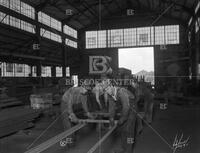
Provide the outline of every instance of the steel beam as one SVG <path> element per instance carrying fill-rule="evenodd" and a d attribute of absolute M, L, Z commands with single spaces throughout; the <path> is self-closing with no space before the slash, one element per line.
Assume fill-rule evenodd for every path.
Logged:
<path fill-rule="evenodd" d="M 110 123 L 110 121 L 108 120 L 102 120 L 88 119 L 80 119 L 79 118 L 78 123 Z M 117 123 L 117 121 L 114 122 Z"/>
<path fill-rule="evenodd" d="M 102 137 L 87 153 L 94 153 L 97 149 L 97 148 L 101 146 L 101 145 L 112 133 L 117 127 L 117 124 L 116 124 Z"/>
<path fill-rule="evenodd" d="M 54 145 L 70 135 L 74 133 L 79 130 L 85 126 L 87 125 L 85 124 L 79 124 L 75 126 L 66 131 L 61 133 L 50 139 L 35 147 L 25 152 L 26 153 L 40 153 L 44 151 Z"/>
<path fill-rule="evenodd" d="M 3 56 L 12 56 L 20 58 L 34 59 L 37 60 L 45 60 L 45 58 L 43 57 L 35 56 L 31 55 L 27 55 L 14 53 L 9 54 L 11 53 L 1 52 L 0 55 Z"/>

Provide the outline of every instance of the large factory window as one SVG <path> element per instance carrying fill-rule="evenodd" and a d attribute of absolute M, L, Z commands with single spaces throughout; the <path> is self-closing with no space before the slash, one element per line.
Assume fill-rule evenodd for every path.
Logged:
<path fill-rule="evenodd" d="M 166 26 L 146 27 L 131 28 L 123 29 L 117 29 L 98 31 L 86 31 L 86 38 L 85 36 L 86 42 L 86 47 L 87 49 L 94 48 L 105 48 L 105 46 L 108 48 L 113 47 L 117 47 L 115 48 L 121 47 L 142 46 L 158 45 L 171 44 L 178 44 L 180 43 L 179 36 L 179 25 L 169 25 L 171 26 Z"/>
<path fill-rule="evenodd" d="M 31 67 L 29 65 L 23 64 L 7 63 L 1 63 L 1 75 L 4 77 L 29 77 L 31 72 Z M 34 71 L 33 74 L 34 76 Z M 35 75 L 36 77 L 36 72 Z"/>
<path fill-rule="evenodd" d="M 5 14 L 1 12 L 0 13 L 0 21 L 1 19 L 2 23 L 7 24 L 13 27 L 23 30 L 28 32 L 35 33 L 35 26 L 29 23 L 19 19 Z"/>
<path fill-rule="evenodd" d="M 21 0 L 0 0 L 0 5 L 4 6 L 8 8 L 9 8 L 14 11 L 22 14 L 30 18 L 35 19 L 35 9 L 31 6 L 25 3 L 20 1 Z"/>

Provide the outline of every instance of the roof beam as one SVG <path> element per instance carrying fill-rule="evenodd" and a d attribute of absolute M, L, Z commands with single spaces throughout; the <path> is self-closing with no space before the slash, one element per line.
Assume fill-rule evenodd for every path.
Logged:
<path fill-rule="evenodd" d="M 62 13 L 65 14 L 66 12 L 59 7 L 57 6 L 59 5 L 50 5 L 52 6 Z M 83 26 L 86 26 L 82 24 L 84 23 L 81 23 L 81 22 L 77 20 L 78 23 Z M 65 19 L 60 22 L 64 22 L 65 24 L 67 23 L 63 21 L 65 21 Z M 68 24 L 69 22 L 71 20 L 68 20 Z M 74 27 L 73 26 L 73 28 L 74 28 Z"/>
<path fill-rule="evenodd" d="M 44 1 L 35 7 L 35 10 L 38 12 L 43 10 L 47 5 L 49 1 L 50 0 L 44 0 Z"/>
<path fill-rule="evenodd" d="M 127 21 L 127 22 L 134 18 L 139 17 L 141 18 L 145 16 L 146 17 L 150 16 L 148 17 L 152 18 L 152 16 L 157 17 L 159 17 L 157 16 L 161 13 L 158 11 L 154 11 L 154 13 L 151 9 L 151 11 L 148 12 L 150 13 L 146 12 L 145 14 L 136 14 L 133 16 L 128 16 L 126 17 Z M 182 25 L 185 26 L 187 25 L 186 21 L 183 20 L 179 18 L 171 16 L 172 15 L 164 14 L 163 17 L 169 19 L 173 19 L 177 21 Z M 119 23 L 119 20 L 124 18 L 124 16 L 120 16 L 116 17 L 118 16 L 114 17 L 110 16 L 108 17 L 104 17 L 102 20 L 102 22 L 111 21 L 113 20 L 113 22 L 118 21 Z M 97 23 L 93 23 L 95 24 L 88 25 L 87 28 L 84 28 L 80 29 L 80 32 L 86 31 L 88 27 L 89 28 L 91 26 L 97 26 Z M 145 26 L 151 26 L 149 25 L 151 24 L 147 25 Z"/>
<path fill-rule="evenodd" d="M 84 0 L 83 5 L 86 9 L 87 8 L 88 11 L 96 18 L 98 18 L 98 14 L 97 16 L 98 13 L 92 8 L 94 6 L 89 5 L 86 0 L 85 2 Z"/>
<path fill-rule="evenodd" d="M 195 15 L 194 11 L 190 8 L 182 4 L 175 2 L 177 1 L 173 1 L 169 0 L 171 1 L 167 0 L 160 0 L 163 2 L 161 3 L 168 4 L 174 4 L 175 6 L 179 6 L 180 7 L 186 12 L 190 15 L 193 16 Z"/>
<path fill-rule="evenodd" d="M 89 16 L 85 14 L 85 12 L 87 9 L 83 11 L 84 10 L 79 9 L 78 7 L 73 4 L 74 3 L 68 0 L 65 0 L 65 2 L 71 6 L 79 12 L 79 14 L 83 15 L 84 16 L 90 20 L 91 22 L 99 20 L 95 18 L 92 18 Z M 68 19 L 64 20 L 62 21 L 64 22 Z"/>
<path fill-rule="evenodd" d="M 63 33 L 62 32 L 52 28 L 39 22 L 28 17 L 24 15 L 9 9 L 5 7 L 0 5 L 0 8 L 1 12 L 5 13 L 6 14 L 10 15 L 19 19 L 25 21 L 34 25 L 36 25 L 40 27 L 41 28 L 43 28 L 47 30 L 60 35 L 60 36 L 64 35 L 64 37 L 72 40 L 76 41 L 76 39 Z"/>

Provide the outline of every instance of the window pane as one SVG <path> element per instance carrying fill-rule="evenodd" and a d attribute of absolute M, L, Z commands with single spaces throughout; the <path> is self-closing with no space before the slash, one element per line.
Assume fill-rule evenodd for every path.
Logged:
<path fill-rule="evenodd" d="M 42 77 L 51 77 L 51 67 L 47 66 L 42 66 L 41 69 L 42 67 L 42 72 L 41 73 Z"/>
<path fill-rule="evenodd" d="M 110 43 L 110 47 L 122 47 L 123 45 L 123 29 L 119 29 L 115 30 L 110 30 L 110 42 L 107 43 Z"/>
<path fill-rule="evenodd" d="M 0 5 L 4 6 L 8 8 L 9 8 L 9 0 L 0 0 Z"/>
<path fill-rule="evenodd" d="M 41 36 L 52 40 L 60 43 L 62 42 L 61 37 L 60 35 L 56 34 L 45 29 L 41 28 L 40 30 L 40 34 Z"/>
<path fill-rule="evenodd" d="M 66 38 L 65 43 L 66 45 L 74 48 L 77 48 L 77 42 L 67 39 Z"/>
<path fill-rule="evenodd" d="M 164 39 L 164 26 L 158 26 L 156 27 L 155 28 L 155 45 L 160 45 L 165 44 Z"/>
<path fill-rule="evenodd" d="M 104 31 L 98 31 L 98 48 L 106 48 L 106 42 L 107 44 L 106 40 L 107 42 L 106 34 L 106 30 L 102 30 Z"/>
<path fill-rule="evenodd" d="M 20 0 L 10 0 L 10 9 L 14 10 L 15 11 L 20 13 Z"/>
<path fill-rule="evenodd" d="M 146 27 L 142 28 L 137 28 L 137 45 L 140 46 L 150 45 L 150 27 Z"/>
<path fill-rule="evenodd" d="M 20 20 L 14 17 L 10 16 L 10 25 L 12 26 L 20 29 Z"/>
<path fill-rule="evenodd" d="M 179 42 L 179 26 L 177 25 L 174 25 L 170 26 L 165 26 L 165 36 L 166 44 L 178 44 Z"/>
<path fill-rule="evenodd" d="M 70 77 L 70 68 L 68 67 L 66 67 L 66 76 L 69 77 Z"/>
<path fill-rule="evenodd" d="M 35 19 L 35 9 L 31 6 L 25 3 L 21 2 L 21 14 L 22 14 L 33 19 Z"/>
<path fill-rule="evenodd" d="M 97 48 L 97 31 L 88 31 L 90 32 L 86 32 L 86 48 Z"/>
<path fill-rule="evenodd" d="M 150 31 L 151 29 L 151 45 L 154 45 L 155 44 L 154 39 L 154 27 L 151 27 Z"/>
<path fill-rule="evenodd" d="M 50 16 L 42 12 L 39 12 L 38 15 L 38 21 L 48 26 L 50 26 L 51 25 Z"/>
<path fill-rule="evenodd" d="M 1 12 L 0 13 L 0 21 L 1 19 L 2 23 L 7 24 L 9 24 L 9 16 Z"/>
<path fill-rule="evenodd" d="M 62 77 L 62 67 L 56 67 L 56 77 Z"/>
<path fill-rule="evenodd" d="M 22 64 L 15 64 L 15 76 L 18 77 L 24 77 L 24 65 Z"/>
<path fill-rule="evenodd" d="M 59 31 L 61 31 L 61 22 L 60 22 L 57 20 L 51 17 L 51 27 Z"/>
<path fill-rule="evenodd" d="M 21 21 L 21 29 L 28 32 L 35 33 L 35 26 L 31 24 L 24 21 Z"/>
<path fill-rule="evenodd" d="M 74 29 L 66 25 L 64 25 L 64 33 L 77 39 L 77 31 Z"/>
<path fill-rule="evenodd" d="M 135 28 L 131 28 L 129 29 L 124 29 L 124 47 L 135 46 L 136 46 L 136 29 Z"/>

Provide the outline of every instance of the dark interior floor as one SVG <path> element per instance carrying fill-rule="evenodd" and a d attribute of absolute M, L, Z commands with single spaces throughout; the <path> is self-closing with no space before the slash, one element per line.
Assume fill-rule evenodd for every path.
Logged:
<path fill-rule="evenodd" d="M 183 133 L 183 140 L 187 139 L 190 135 L 190 138 L 186 147 L 177 149 L 176 153 L 200 153 L 200 144 L 199 146 L 200 138 L 200 106 L 178 106 L 172 105 L 166 110 L 162 110 L 156 109 L 155 114 L 154 121 L 151 126 L 145 125 L 143 132 L 137 139 L 134 150 L 134 153 L 173 153 L 173 150 L 169 147 L 172 147 L 176 134 L 180 137 Z M 52 124 L 53 120 L 54 119 L 46 117 L 37 122 L 35 128 L 31 129 L 29 135 L 23 132 L 19 132 L 10 136 L 0 139 L 0 153 L 21 153 L 25 152 L 28 146 L 33 147 L 63 131 L 61 120 L 59 119 L 41 136 L 42 137 L 35 142 L 33 141 L 42 134 L 47 127 Z M 56 144 L 44 152 L 45 153 L 86 153 L 98 140 L 107 131 L 97 132 L 95 128 L 92 131 L 91 128 L 86 127 L 81 130 L 77 135 L 77 141 L 75 146 L 70 148 L 65 147 L 61 147 L 60 144 Z M 112 153 L 119 145 L 120 141 L 113 135 L 108 138 L 96 152 L 97 153 Z"/>

